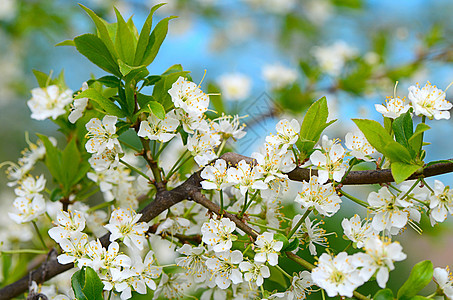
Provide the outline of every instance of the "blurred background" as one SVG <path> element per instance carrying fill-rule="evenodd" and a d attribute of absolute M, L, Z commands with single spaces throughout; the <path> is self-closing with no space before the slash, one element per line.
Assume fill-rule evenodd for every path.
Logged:
<path fill-rule="evenodd" d="M 179 16 L 171 22 L 168 36 L 150 70 L 150 74 L 160 74 L 173 64 L 179 64 L 191 72 L 194 82 L 200 82 L 206 69 L 203 89 L 212 93 L 220 92 L 223 96 L 210 96 L 215 110 L 249 116 L 245 119 L 248 133 L 238 146 L 238 153 L 249 155 L 259 147 L 281 118 L 302 120 L 304 112 L 312 102 L 323 96 L 327 96 L 331 117 L 340 119 L 326 131 L 330 138 L 343 138 L 347 131 L 353 129 L 352 117 L 382 119 L 373 106 L 384 102 L 387 95 L 393 97 L 395 82 L 399 81 L 396 96 L 407 97 L 407 87 L 418 82 L 423 86 L 427 80 L 443 89 L 453 80 L 452 18 L 453 2 L 446 0 L 247 0 L 170 0 L 155 13 L 158 19 L 171 15 Z M 57 127 L 50 121 L 32 121 L 26 102 L 30 97 L 30 90 L 37 86 L 32 69 L 58 74 L 63 69 L 68 87 L 77 91 L 90 76 L 99 77 L 104 74 L 71 47 L 53 47 L 58 43 L 86 32 L 94 32 L 94 25 L 77 3 L 87 6 L 109 21 L 114 21 L 113 5 L 126 17 L 134 15 L 134 22 L 140 29 L 152 5 L 159 4 L 161 0 L 91 0 L 83 1 L 61 0 L 0 0 L 0 127 L 0 161 L 16 161 L 21 150 L 26 147 L 25 132 L 29 131 L 32 142 L 36 140 L 34 133 L 50 134 L 58 138 Z M 451 222 L 438 225 L 433 229 L 425 217 L 421 225 L 425 233 L 421 237 L 409 227 L 399 238 L 409 259 L 399 264 L 409 266 L 423 259 L 431 259 L 436 267 L 453 264 Z M 434 146 L 426 148 L 428 161 L 453 157 L 450 143 L 452 120 L 428 122 L 432 128 L 426 136 Z M 8 208 L 12 202 L 12 190 L 6 187 L 6 177 L 2 174 L 0 181 L 2 207 Z M 390 283 L 398 287 L 407 277 L 409 269 L 399 275 L 390 273 Z M 331 231 L 338 227 L 344 215 L 337 215 L 332 223 Z M 445 175 L 437 177 L 447 185 L 452 185 L 452 176 Z M 343 214 L 351 216 L 357 209 L 347 204 Z M 364 199 L 371 189 L 361 188 L 356 194 Z M 346 243 L 339 234 L 338 243 Z"/>

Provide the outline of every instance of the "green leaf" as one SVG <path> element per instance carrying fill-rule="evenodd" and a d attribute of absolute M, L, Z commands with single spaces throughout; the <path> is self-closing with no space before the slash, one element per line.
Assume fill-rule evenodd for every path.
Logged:
<path fill-rule="evenodd" d="M 118 53 L 120 59 L 128 64 L 133 65 L 134 61 L 136 42 L 134 39 L 133 35 L 124 19 L 116 8 L 114 8 L 117 20 L 117 26 L 118 26 L 116 34 L 115 43 L 115 47 Z"/>
<path fill-rule="evenodd" d="M 413 149 L 419 151 L 417 150 L 421 149 L 422 143 L 422 133 L 423 133 L 431 128 L 427 125 L 423 123 L 419 123 L 416 127 L 415 131 L 411 137 L 409 138 L 408 142 L 412 148 Z"/>
<path fill-rule="evenodd" d="M 58 188 L 53 189 L 49 197 L 52 202 L 54 202 L 58 201 L 62 198 L 64 197 L 64 196 L 61 189 L 57 187 Z"/>
<path fill-rule="evenodd" d="M 119 67 L 122 74 L 124 76 L 128 75 L 130 73 L 135 70 L 136 71 L 140 69 L 146 69 L 146 66 L 141 65 L 139 66 L 130 66 L 122 61 L 123 60 L 118 60 Z"/>
<path fill-rule="evenodd" d="M 312 150 L 314 146 L 319 139 L 324 129 L 336 121 L 337 120 L 333 120 L 327 123 L 328 113 L 328 108 L 326 98 L 322 96 L 322 98 L 313 103 L 309 108 L 303 120 L 300 131 L 299 136 L 300 138 L 296 144 L 299 150 L 304 153 L 307 153 Z"/>
<path fill-rule="evenodd" d="M 168 31 L 168 24 L 170 20 L 177 17 L 171 16 L 173 17 L 168 17 L 160 21 L 156 26 L 150 35 L 149 40 L 142 59 L 140 63 L 141 65 L 145 65 L 147 66 L 152 63 L 156 56 L 165 38 Z"/>
<path fill-rule="evenodd" d="M 75 48 L 75 44 L 73 40 L 67 40 L 60 42 L 55 45 L 56 46 L 74 46 Z"/>
<path fill-rule="evenodd" d="M 85 271 L 86 270 L 82 269 L 76 272 L 75 272 L 71 278 L 71 282 L 72 288 L 74 292 L 75 298 L 78 300 L 89 300 L 83 292 L 83 288 L 85 284 Z"/>
<path fill-rule="evenodd" d="M 451 160 L 435 160 L 437 161 L 432 161 L 428 163 L 427 163 L 426 167 L 439 163 L 453 163 L 453 161 Z"/>
<path fill-rule="evenodd" d="M 97 28 L 99 37 L 105 45 L 115 62 L 118 58 L 118 55 L 113 43 L 112 39 L 109 33 L 106 22 L 98 16 L 91 10 L 83 5 L 79 4 L 86 12 L 91 18 L 95 24 Z"/>
<path fill-rule="evenodd" d="M 397 118 L 393 122 L 392 126 L 395 136 L 396 141 L 408 149 L 414 159 L 416 152 L 420 149 L 414 149 L 410 146 L 409 141 L 413 134 L 413 124 L 410 112 L 405 112 L 407 113 L 402 114 Z"/>
<path fill-rule="evenodd" d="M 85 285 L 83 289 L 84 294 L 89 298 L 87 299 L 99 300 L 103 300 L 103 288 L 104 286 L 102 282 L 97 274 L 92 268 L 88 267 L 85 270 Z"/>
<path fill-rule="evenodd" d="M 67 144 L 65 149 L 63 150 L 62 155 L 62 174 L 63 176 L 62 181 L 64 189 L 65 194 L 69 193 L 71 187 L 74 183 L 74 180 L 77 174 L 81 157 L 74 138 Z"/>
<path fill-rule="evenodd" d="M 408 300 L 417 295 L 418 292 L 420 291 L 431 282 L 433 275 L 433 265 L 431 261 L 426 260 L 416 264 L 412 269 L 410 274 L 408 280 L 402 285 L 397 294 L 397 300 Z"/>
<path fill-rule="evenodd" d="M 120 77 L 122 77 L 115 59 L 111 55 L 103 41 L 95 35 L 91 34 L 85 34 L 74 38 L 75 45 L 78 51 L 92 62 L 105 71 Z"/>
<path fill-rule="evenodd" d="M 87 90 L 83 91 L 75 97 L 75 99 L 84 98 L 88 98 L 93 101 L 97 103 L 107 114 L 114 115 L 120 117 L 120 118 L 125 116 L 125 113 L 117 106 L 111 101 L 107 98 L 103 96 L 100 92 L 93 88 L 88 88 Z"/>
<path fill-rule="evenodd" d="M 74 274 L 71 279 L 71 282 L 74 293 L 77 300 L 103 300 L 103 289 L 104 285 L 97 274 L 92 268 L 88 267 L 84 267 L 75 273 Z"/>
<path fill-rule="evenodd" d="M 296 249 L 297 249 L 297 246 L 298 248 L 300 242 L 298 238 L 296 238 L 291 242 L 290 242 L 286 248 L 282 248 L 281 251 L 282 252 L 292 251 Z"/>
<path fill-rule="evenodd" d="M 151 86 L 153 85 L 161 79 L 161 76 L 157 75 L 151 75 L 147 77 L 146 77 L 144 81 L 143 86 Z"/>
<path fill-rule="evenodd" d="M 48 76 L 46 73 L 33 69 L 33 72 L 38 83 L 39 87 L 43 88 L 47 86 L 50 82 L 49 74 Z"/>
<path fill-rule="evenodd" d="M 61 167 L 61 151 L 52 144 L 48 137 L 40 134 L 36 134 L 40 138 L 44 145 L 46 149 L 46 157 L 45 161 L 46 165 L 54 179 L 58 182 L 62 182 L 63 180 L 63 175 Z"/>
<path fill-rule="evenodd" d="M 141 30 L 136 49 L 135 53 L 134 64 L 135 65 L 139 65 L 142 60 L 148 44 L 150 36 L 149 36 L 151 31 L 152 25 L 152 18 L 155 11 L 162 6 L 166 4 L 165 3 L 161 3 L 152 7 L 148 16 Z"/>
<path fill-rule="evenodd" d="M 125 92 L 126 104 L 127 105 L 126 110 L 128 111 L 128 115 L 132 115 L 134 111 L 135 107 L 135 96 L 134 98 L 135 92 L 135 86 L 133 82 L 126 82 L 125 88 Z"/>
<path fill-rule="evenodd" d="M 391 142 L 384 146 L 383 151 L 382 153 L 391 160 L 392 164 L 394 162 L 402 162 L 410 164 L 413 158 L 410 153 L 409 150 L 400 144 L 394 141 Z"/>
<path fill-rule="evenodd" d="M 277 283 L 282 287 L 283 287 L 287 286 L 287 282 L 285 277 L 281 271 L 277 268 L 272 266 L 269 266 L 269 268 L 271 275 L 269 278 L 271 280 Z"/>
<path fill-rule="evenodd" d="M 387 288 L 378 291 L 373 298 L 373 300 L 393 300 L 394 298 L 392 290 L 391 290 Z"/>
<path fill-rule="evenodd" d="M 153 114 L 160 119 L 163 120 L 165 119 L 165 110 L 161 103 L 154 101 L 152 101 L 147 104 L 147 105 Z"/>
<path fill-rule="evenodd" d="M 409 164 L 401 162 L 394 162 L 392 163 L 391 164 L 391 169 L 392 175 L 396 183 L 398 184 L 404 181 L 405 180 L 418 170 L 422 166 L 415 164 Z"/>
<path fill-rule="evenodd" d="M 389 134 L 391 134 L 392 130 L 392 127 L 393 119 L 386 117 L 384 117 L 384 127 Z"/>
<path fill-rule="evenodd" d="M 107 87 L 113 88 L 117 88 L 121 83 L 120 79 L 114 76 L 103 76 L 103 77 L 96 79 L 92 79 L 87 82 L 88 84 L 89 85 L 90 85 L 95 82 L 98 82 Z"/>

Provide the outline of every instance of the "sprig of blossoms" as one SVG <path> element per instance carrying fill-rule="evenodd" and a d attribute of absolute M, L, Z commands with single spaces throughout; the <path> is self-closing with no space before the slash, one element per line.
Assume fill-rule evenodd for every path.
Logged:
<path fill-rule="evenodd" d="M 424 115 L 430 119 L 434 119 L 438 120 L 443 119 L 450 119 L 450 114 L 449 110 L 453 107 L 453 105 L 445 99 L 446 95 L 445 92 L 433 85 L 428 81 L 422 89 L 418 84 L 414 86 L 409 86 L 409 93 L 408 97 L 411 101 L 411 104 L 414 109 L 414 113 L 419 116 Z"/>
<path fill-rule="evenodd" d="M 90 153 L 95 153 L 102 154 L 106 149 L 111 150 L 117 147 L 121 150 L 121 146 L 117 138 L 116 131 L 116 123 L 118 118 L 116 116 L 112 116 L 106 115 L 101 122 L 98 118 L 93 118 L 86 124 L 86 128 L 89 132 L 85 135 L 89 138 L 85 146 L 87 151 Z"/>
<path fill-rule="evenodd" d="M 232 246 L 232 242 L 238 238 L 232 233 L 236 228 L 236 224 L 227 218 L 223 218 L 218 221 L 211 219 L 207 222 L 202 225 L 201 229 L 202 237 L 202 241 L 210 247 L 215 252 L 222 252 L 230 250 Z"/>
<path fill-rule="evenodd" d="M 116 208 L 112 213 L 108 224 L 104 226 L 111 233 L 110 237 L 110 241 L 112 242 L 120 238 L 126 246 L 131 247 L 135 247 L 142 251 L 143 247 L 146 240 L 144 234 L 148 230 L 149 226 L 146 222 L 138 222 L 141 217 L 141 214 L 136 214 L 134 210 L 128 209 Z"/>
<path fill-rule="evenodd" d="M 256 253 L 254 258 L 255 262 L 263 263 L 268 262 L 272 266 L 278 265 L 278 255 L 277 253 L 281 250 L 283 246 L 283 242 L 281 241 L 274 240 L 274 234 L 269 232 L 265 232 L 258 236 L 255 242 L 256 247 L 255 250 Z"/>

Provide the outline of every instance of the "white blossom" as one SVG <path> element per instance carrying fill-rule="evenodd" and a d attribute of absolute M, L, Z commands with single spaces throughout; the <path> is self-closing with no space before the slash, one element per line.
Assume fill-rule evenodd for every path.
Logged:
<path fill-rule="evenodd" d="M 105 249 L 102 245 L 98 238 L 89 242 L 85 247 L 85 255 L 81 258 L 77 259 L 80 266 L 89 266 L 96 271 L 112 267 L 131 267 L 131 260 L 128 256 L 123 254 L 119 254 L 119 245 L 116 241 L 109 244 L 108 249 Z"/>
<path fill-rule="evenodd" d="M 321 150 L 315 150 L 310 156 L 310 160 L 313 165 L 317 167 L 318 171 L 318 183 L 324 183 L 330 179 L 340 182 L 346 171 L 346 167 L 343 163 L 343 159 L 345 151 L 343 147 L 339 143 L 338 145 L 338 140 L 328 140 L 327 136 L 324 135 L 322 138 L 322 145 Z"/>
<path fill-rule="evenodd" d="M 149 226 L 147 223 L 143 222 L 138 223 L 138 222 L 142 214 L 136 214 L 134 210 L 128 209 L 116 208 L 112 213 L 108 224 L 104 226 L 107 230 L 111 231 L 110 240 L 112 242 L 120 238 L 126 246 L 130 247 L 134 246 L 142 251 L 143 247 L 146 240 L 144 234 L 148 230 Z"/>
<path fill-rule="evenodd" d="M 322 220 L 316 223 L 316 219 L 312 221 L 309 217 L 306 217 L 300 228 L 295 232 L 294 236 L 298 238 L 302 244 L 308 244 L 308 248 L 311 255 L 317 255 L 317 252 L 315 244 L 325 247 L 327 247 L 328 243 L 326 231 L 323 228 L 319 227 L 325 223 Z M 292 224 L 293 228 L 301 219 L 302 215 L 296 215 L 293 219 Z"/>
<path fill-rule="evenodd" d="M 345 137 L 345 146 L 350 150 L 351 150 L 350 154 L 356 158 L 369 162 L 375 160 L 370 156 L 377 152 L 376 151 L 367 140 L 363 133 L 360 131 L 355 131 L 354 133 L 348 132 Z"/>
<path fill-rule="evenodd" d="M 68 117 L 69 121 L 74 124 L 83 114 L 87 106 L 89 99 L 87 98 L 80 98 L 78 99 L 74 99 L 74 101 L 72 105 L 71 106 L 71 111 Z M 82 85 L 81 91 L 84 91 L 88 89 L 88 85 L 85 81 Z"/>
<path fill-rule="evenodd" d="M 240 123 L 241 118 L 237 115 L 233 116 L 227 115 L 222 115 L 222 116 L 213 120 L 210 124 L 212 126 L 212 130 L 221 136 L 223 140 L 227 140 L 231 138 L 236 141 L 242 138 L 246 135 L 246 132 L 244 131 L 245 125 Z"/>
<path fill-rule="evenodd" d="M 237 266 L 243 261 L 243 255 L 239 250 L 235 250 L 231 252 L 229 251 L 216 253 L 216 256 L 208 259 L 206 262 L 207 267 L 211 270 L 215 279 L 215 283 L 219 288 L 224 289 L 228 288 L 232 284 L 230 283 L 237 284 L 243 282 L 242 274 Z"/>
<path fill-rule="evenodd" d="M 227 170 L 227 163 L 222 159 L 217 159 L 214 165 L 209 165 L 205 167 L 201 173 L 201 178 L 206 179 L 201 182 L 202 188 L 208 190 L 212 189 L 221 190 L 232 185 L 228 181 Z"/>
<path fill-rule="evenodd" d="M 29 222 L 35 219 L 46 212 L 46 206 L 44 197 L 40 194 L 35 194 L 31 197 L 18 197 L 13 201 L 13 205 L 19 213 L 8 213 L 9 217 L 18 224 L 23 223 Z"/>
<path fill-rule="evenodd" d="M 437 283 L 438 287 L 442 292 L 449 300 L 453 299 L 453 276 L 452 276 L 448 266 L 445 268 L 440 268 L 438 267 L 434 269 L 433 278 L 433 280 Z"/>
<path fill-rule="evenodd" d="M 198 116 L 206 112 L 209 105 L 209 96 L 204 93 L 195 83 L 188 81 L 184 77 L 179 77 L 168 92 L 169 93 L 176 108 L 182 108 L 186 112 L 193 116 Z"/>
<path fill-rule="evenodd" d="M 355 243 L 358 248 L 362 248 L 366 240 L 378 234 L 378 231 L 374 230 L 369 220 L 365 219 L 362 221 L 359 215 L 355 214 L 352 218 L 348 220 L 349 219 L 344 218 L 341 224 L 343 228 L 344 233 L 349 240 Z"/>
<path fill-rule="evenodd" d="M 219 77 L 217 81 L 220 87 L 221 93 L 225 100 L 230 101 L 237 101 L 246 99 L 250 95 L 251 87 L 251 79 L 247 76 L 243 74 L 239 73 L 228 73 L 223 75 Z"/>
<path fill-rule="evenodd" d="M 319 184 L 317 176 L 311 176 L 308 183 L 303 180 L 302 187 L 302 192 L 299 192 L 296 197 L 295 202 L 300 203 L 303 208 L 308 209 L 314 209 L 322 215 L 330 217 L 337 212 L 340 208 L 341 199 L 337 194 L 335 189 L 331 183 L 323 184 Z"/>
<path fill-rule="evenodd" d="M 187 273 L 187 275 L 191 275 L 197 283 L 203 282 L 209 278 L 210 272 L 206 265 L 207 256 L 206 255 L 206 250 L 203 246 L 195 247 L 189 245 L 189 244 L 185 244 L 176 251 L 186 257 L 179 257 L 175 259 L 176 265 L 177 265 L 185 269 Z"/>
<path fill-rule="evenodd" d="M 223 218 L 218 221 L 211 219 L 207 222 L 202 225 L 201 229 L 202 237 L 202 241 L 206 244 L 216 252 L 222 252 L 230 250 L 232 246 L 232 241 L 236 240 L 236 236 L 232 233 L 236 228 L 236 224 L 227 218 Z"/>
<path fill-rule="evenodd" d="M 262 75 L 264 79 L 268 82 L 273 89 L 280 89 L 290 85 L 294 83 L 298 76 L 297 69 L 289 68 L 280 64 L 273 64 L 271 65 L 265 65 L 262 70 Z"/>
<path fill-rule="evenodd" d="M 253 189 L 258 189 L 262 190 L 268 188 L 262 179 L 262 168 L 258 166 L 253 166 L 253 167 L 244 160 L 242 160 L 237 164 L 237 168 L 233 167 L 228 168 L 227 172 L 228 176 L 228 181 L 237 185 L 238 185 L 242 195 L 245 195 L 248 190 Z"/>
<path fill-rule="evenodd" d="M 281 149 L 279 154 L 283 154 L 286 153 L 287 149 L 291 147 L 298 139 L 298 134 L 300 130 L 300 126 L 297 120 L 294 119 L 290 121 L 284 119 L 279 121 L 276 125 L 277 135 L 272 134 L 266 137 L 266 142 L 272 145 L 277 147 L 281 145 Z"/>
<path fill-rule="evenodd" d="M 69 89 L 63 90 L 57 85 L 52 85 L 47 87 L 41 88 L 36 88 L 31 91 L 33 97 L 26 103 L 32 112 L 31 118 L 38 120 L 43 120 L 50 117 L 55 120 L 59 116 L 66 113 L 65 106 L 72 102 L 72 95 L 73 91 Z"/>
<path fill-rule="evenodd" d="M 447 188 L 440 180 L 435 180 L 434 185 L 434 192 L 429 197 L 430 202 L 429 206 L 430 210 L 429 218 L 430 216 L 431 225 L 433 225 L 437 222 L 443 222 L 446 218 L 448 214 L 453 215 L 453 192 L 448 185 Z"/>
<path fill-rule="evenodd" d="M 49 236 L 53 239 L 58 243 L 62 240 L 71 237 L 74 233 L 78 232 L 82 232 L 84 230 L 86 221 L 84 215 L 80 212 L 76 210 L 74 213 L 70 211 L 66 212 L 67 211 L 60 210 L 57 214 L 57 226 L 52 228 L 48 231 Z"/>
<path fill-rule="evenodd" d="M 375 104 L 375 108 L 377 112 L 381 113 L 383 116 L 388 118 L 395 119 L 401 115 L 401 114 L 405 113 L 409 110 L 410 106 L 410 105 L 405 103 L 405 99 L 404 98 L 402 99 L 398 97 L 394 98 L 392 98 L 388 97 L 385 102 L 385 105 Z"/>
<path fill-rule="evenodd" d="M 101 154 L 107 149 L 113 150 L 116 147 L 121 150 L 121 146 L 117 138 L 115 125 L 117 121 L 117 117 L 113 116 L 105 115 L 102 122 L 97 118 L 93 118 L 86 124 L 86 128 L 88 132 L 85 137 L 89 138 L 85 146 L 87 151 L 90 153 L 96 153 Z"/>
<path fill-rule="evenodd" d="M 321 69 L 326 73 L 332 76 L 339 76 L 347 60 L 351 59 L 357 54 L 357 50 L 351 47 L 343 41 L 338 41 L 333 44 L 328 46 L 322 47 L 317 46 L 312 49 L 312 54 L 317 61 Z"/>
<path fill-rule="evenodd" d="M 16 195 L 19 197 L 27 197 L 31 198 L 36 195 L 43 191 L 45 188 L 46 180 L 42 174 L 39 178 L 37 177 L 35 178 L 31 176 L 28 176 L 20 182 L 20 186 L 14 190 Z"/>
<path fill-rule="evenodd" d="M 384 241 L 375 235 L 366 241 L 363 248 L 367 253 L 358 253 L 354 255 L 354 264 L 359 267 L 363 267 L 360 270 L 360 275 L 364 281 L 368 281 L 376 272 L 376 279 L 378 284 L 381 288 L 385 288 L 387 282 L 389 277 L 389 271 L 394 269 L 393 261 L 403 261 L 407 256 L 402 251 L 401 245 L 397 242 Z"/>
<path fill-rule="evenodd" d="M 164 120 L 159 119 L 152 113 L 150 113 L 146 121 L 141 121 L 139 130 L 137 134 L 140 137 L 145 137 L 151 140 L 157 140 L 161 142 L 167 142 L 172 139 L 176 135 L 175 131 L 179 125 L 179 120 L 177 119 L 174 111 L 170 111 L 165 116 Z"/>
<path fill-rule="evenodd" d="M 337 256 L 333 257 L 325 253 L 320 256 L 317 267 L 312 270 L 312 277 L 314 284 L 324 289 L 329 297 L 333 297 L 338 295 L 342 296 L 351 297 L 353 296 L 353 292 L 356 288 L 364 283 L 364 280 L 361 278 L 357 269 L 352 263 L 351 257 L 345 252 L 341 252 Z"/>
<path fill-rule="evenodd" d="M 257 286 L 261 286 L 264 282 L 264 278 L 269 278 L 270 276 L 270 272 L 268 267 L 262 263 L 251 262 L 247 261 L 242 261 L 239 265 L 240 270 L 244 273 L 244 280 L 248 282 L 255 282 Z"/>
<path fill-rule="evenodd" d="M 195 134 L 188 137 L 187 148 L 190 152 L 193 157 L 194 155 L 195 162 L 201 167 L 205 166 L 211 161 L 216 158 L 217 158 L 217 154 L 215 152 L 215 147 L 220 145 L 220 136 L 217 134 L 209 132 L 200 132 L 200 131 Z"/>
<path fill-rule="evenodd" d="M 281 250 L 283 246 L 283 242 L 281 241 L 274 240 L 274 234 L 269 232 L 264 232 L 263 234 L 259 235 L 255 241 L 256 248 L 255 249 L 256 254 L 254 258 L 255 262 L 265 263 L 267 261 L 272 266 L 278 265 L 278 255 L 277 253 Z"/>
<path fill-rule="evenodd" d="M 453 105 L 445 99 L 446 95 L 445 92 L 435 86 L 431 85 L 428 81 L 422 89 L 419 85 L 409 87 L 409 93 L 408 98 L 411 100 L 411 104 L 414 109 L 414 113 L 418 116 L 423 115 L 431 119 L 435 118 L 437 120 L 450 118 L 450 114 L 449 110 L 451 109 Z"/>

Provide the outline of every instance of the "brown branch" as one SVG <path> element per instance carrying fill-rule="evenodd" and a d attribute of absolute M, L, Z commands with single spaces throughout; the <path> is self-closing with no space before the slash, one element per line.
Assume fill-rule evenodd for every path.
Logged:
<path fill-rule="evenodd" d="M 214 203 L 208 200 L 201 192 L 200 182 L 202 182 L 199 170 L 183 183 L 171 191 L 163 190 L 158 191 L 154 200 L 141 211 L 142 215 L 140 221 L 148 222 L 170 207 L 190 197 L 191 199 L 219 215 L 221 209 Z M 369 171 L 351 171 L 342 183 L 346 185 L 363 184 L 372 184 L 390 182 L 394 181 L 392 176 L 390 170 L 373 170 Z M 56 253 L 50 254 L 48 260 L 35 270 L 31 272 L 30 278 L 38 283 L 41 283 L 73 267 L 73 264 L 62 265 L 58 263 Z M 28 289 L 29 275 L 15 282 L 0 289 L 0 300 L 10 299 L 19 295 Z M 453 172 L 453 163 L 438 163 L 425 168 L 421 175 L 428 177 Z M 220 157 L 232 165 L 236 165 L 239 161 L 243 159 L 250 163 L 254 163 L 254 159 L 234 153 L 225 153 Z M 296 181 L 309 180 L 310 170 L 306 169 L 297 169 L 287 174 L 289 178 Z M 231 214 L 225 213 L 224 215 L 232 220 L 238 227 L 253 237 L 257 236 L 256 232 L 235 216 Z M 100 238 L 102 245 L 106 246 L 110 243 L 109 238 L 109 233 Z M 420 174 L 410 176 L 410 179 L 416 179 Z M 312 170 L 311 175 L 317 175 L 316 170 Z"/>

